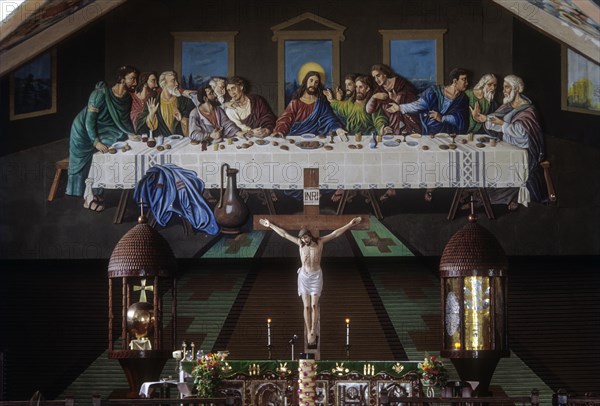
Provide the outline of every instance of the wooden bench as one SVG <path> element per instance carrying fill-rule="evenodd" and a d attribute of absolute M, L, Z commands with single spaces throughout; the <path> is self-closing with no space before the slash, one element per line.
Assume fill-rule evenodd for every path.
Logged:
<path fill-rule="evenodd" d="M 47 201 L 52 202 L 56 197 L 60 181 L 62 174 L 62 172 L 68 170 L 69 166 L 69 158 L 67 158 L 60 160 L 55 163 L 55 174 L 50 189 L 48 196 Z"/>

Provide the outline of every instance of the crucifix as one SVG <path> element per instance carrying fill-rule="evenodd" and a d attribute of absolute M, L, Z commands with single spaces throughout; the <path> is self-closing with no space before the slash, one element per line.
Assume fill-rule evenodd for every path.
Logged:
<path fill-rule="evenodd" d="M 253 223 L 254 229 L 271 229 L 281 236 L 298 245 L 300 253 L 302 266 L 298 271 L 298 292 L 302 298 L 304 309 L 304 352 L 314 354 L 316 360 L 320 360 L 320 306 L 319 302 L 322 285 L 322 273 L 320 265 L 323 244 L 342 235 L 349 228 L 369 229 L 369 215 L 358 216 L 346 215 L 319 215 L 319 168 L 304 168 L 304 209 L 302 215 L 286 215 L 254 216 Z M 297 237 L 291 235 L 284 229 L 301 230 Z M 320 235 L 320 229 L 335 231 L 322 237 Z"/>

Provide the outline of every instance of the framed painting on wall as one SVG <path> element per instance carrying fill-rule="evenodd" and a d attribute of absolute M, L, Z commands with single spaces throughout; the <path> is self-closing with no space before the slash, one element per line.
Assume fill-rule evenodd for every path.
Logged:
<path fill-rule="evenodd" d="M 40 55 L 13 72 L 10 77 L 10 120 L 16 120 L 56 113 L 56 100 L 57 96 L 56 73 L 56 49 Z"/>
<path fill-rule="evenodd" d="M 443 44 L 443 36 L 446 30 L 380 30 L 383 40 L 383 63 L 389 65 L 396 73 L 405 78 L 415 85 L 419 93 L 435 84 L 443 84 L 444 80 L 443 69 L 444 65 Z"/>
<path fill-rule="evenodd" d="M 176 32 L 171 34 L 175 37 L 174 56 L 174 69 L 180 76 L 180 86 L 184 89 L 195 90 L 209 82 L 211 77 L 217 76 L 226 78 L 235 75 L 234 62 L 235 51 L 234 46 L 236 32 Z"/>
<path fill-rule="evenodd" d="M 582 55 L 563 44 L 561 55 L 562 62 L 561 95 L 561 106 L 563 110 L 589 114 L 600 115 L 600 65 Z"/>

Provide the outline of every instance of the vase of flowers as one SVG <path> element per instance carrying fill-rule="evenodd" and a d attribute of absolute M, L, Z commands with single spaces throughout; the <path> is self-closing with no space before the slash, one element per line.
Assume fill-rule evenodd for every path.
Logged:
<path fill-rule="evenodd" d="M 421 378 L 421 382 L 425 390 L 426 397 L 434 397 L 434 388 L 444 387 L 448 379 L 448 374 L 442 362 L 436 356 L 426 356 L 423 362 L 418 364 L 418 372 Z"/>
<path fill-rule="evenodd" d="M 227 366 L 225 360 L 228 354 L 227 352 L 220 352 L 216 353 L 209 353 L 199 356 L 196 360 L 197 364 L 192 368 L 192 375 L 194 378 L 194 384 L 199 398 L 208 398 L 217 397 L 218 393 L 218 389 L 221 383 L 223 367 Z"/>

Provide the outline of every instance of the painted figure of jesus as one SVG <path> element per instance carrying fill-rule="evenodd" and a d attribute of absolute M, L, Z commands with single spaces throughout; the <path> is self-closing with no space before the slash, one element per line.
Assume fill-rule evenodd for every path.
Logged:
<path fill-rule="evenodd" d="M 260 219 L 260 224 L 273 230 L 282 237 L 299 246 L 300 259 L 302 265 L 298 270 L 298 295 L 302 298 L 304 311 L 305 330 L 307 334 L 308 345 L 312 345 L 316 344 L 318 331 L 318 325 L 320 313 L 319 308 L 319 301 L 323 285 L 322 272 L 320 264 L 324 244 L 340 236 L 347 230 L 361 222 L 361 217 L 356 217 L 347 224 L 322 237 L 316 237 L 311 234 L 309 230 L 305 228 L 301 229 L 297 237 L 292 236 L 285 230 L 275 225 L 266 219 Z"/>

